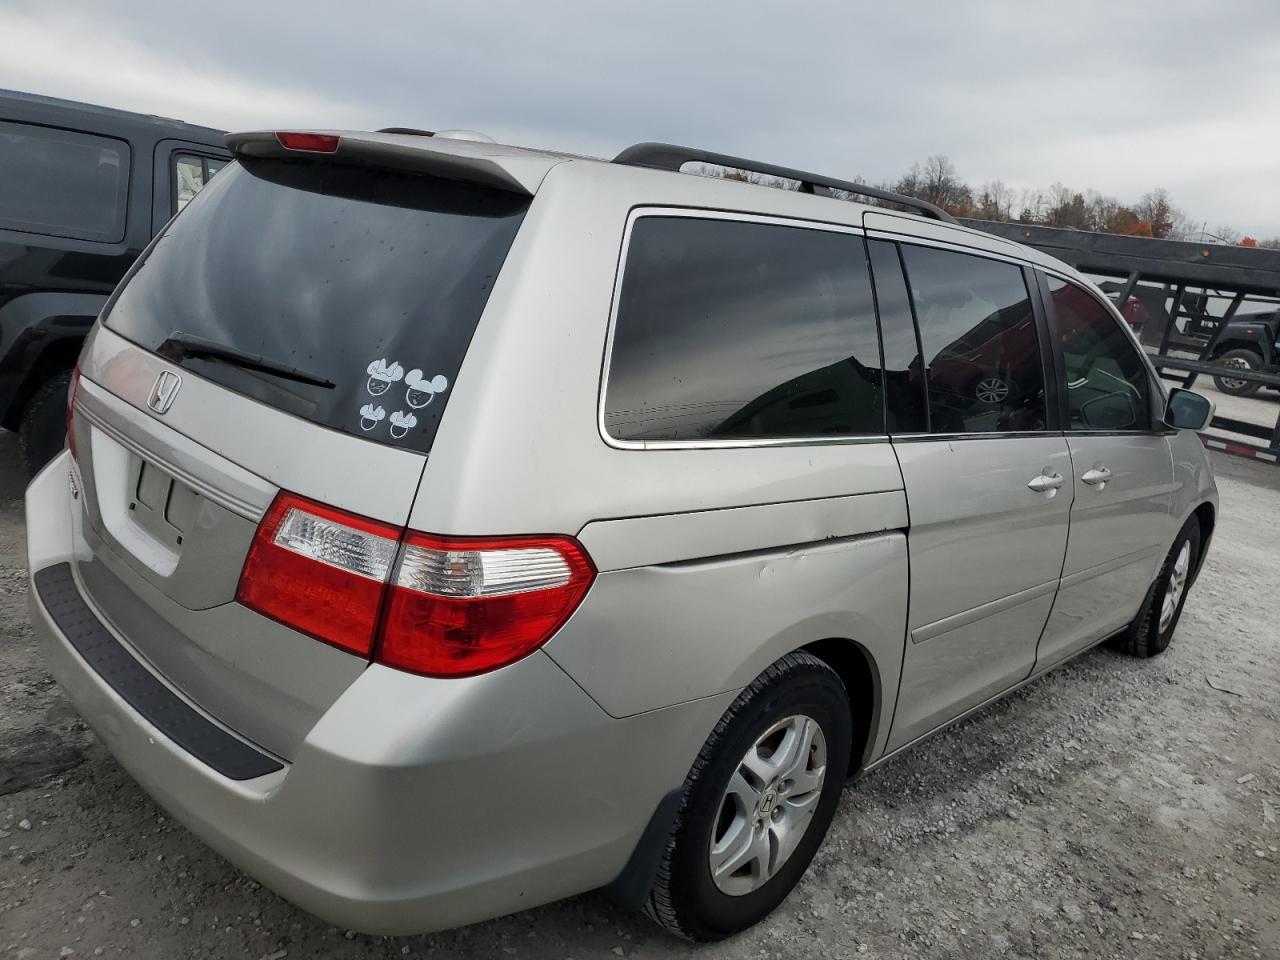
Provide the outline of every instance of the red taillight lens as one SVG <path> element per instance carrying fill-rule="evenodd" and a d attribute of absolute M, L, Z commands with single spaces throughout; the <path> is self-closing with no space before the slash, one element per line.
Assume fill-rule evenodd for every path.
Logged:
<path fill-rule="evenodd" d="M 499 668 L 524 657 L 549 640 L 581 603 L 597 573 L 583 547 L 571 537 L 444 538 L 412 533 L 282 492 L 271 505 L 255 536 L 237 589 L 237 600 L 252 609 L 318 639 L 398 669 L 440 677 L 468 676 Z"/>
<path fill-rule="evenodd" d="M 384 588 L 393 570 L 401 533 L 401 529 L 360 517 L 282 492 L 267 512 L 250 547 L 237 592 L 237 601 L 260 613 L 335 646 L 366 656 L 370 655 Z"/>
<path fill-rule="evenodd" d="M 595 568 L 579 543 L 568 537 L 517 537 L 500 539 L 442 538 L 409 533 L 403 546 L 374 657 L 381 663 L 412 672 L 436 676 L 463 676 L 484 672 L 512 663 L 540 647 L 564 624 L 583 599 L 595 576 Z"/>
<path fill-rule="evenodd" d="M 340 137 L 335 134 L 296 132 L 277 132 L 276 137 L 281 146 L 289 150 L 322 153 L 335 153 L 339 145 Z"/>
<path fill-rule="evenodd" d="M 67 395 L 66 416 L 67 444 L 72 460 L 77 460 L 76 440 L 74 429 L 74 409 L 76 395 L 81 375 L 80 369 L 78 365 L 74 368 L 71 378 Z"/>

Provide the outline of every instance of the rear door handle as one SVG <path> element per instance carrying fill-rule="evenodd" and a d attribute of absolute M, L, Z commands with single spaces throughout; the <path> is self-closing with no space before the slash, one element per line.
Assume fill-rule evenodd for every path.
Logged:
<path fill-rule="evenodd" d="M 1104 466 L 1095 466 L 1084 473 L 1081 478 L 1083 482 L 1101 488 L 1112 478 L 1112 472 Z"/>
<path fill-rule="evenodd" d="M 1027 487 L 1036 493 L 1051 493 L 1062 487 L 1066 480 L 1057 472 L 1046 471 L 1028 482 Z"/>

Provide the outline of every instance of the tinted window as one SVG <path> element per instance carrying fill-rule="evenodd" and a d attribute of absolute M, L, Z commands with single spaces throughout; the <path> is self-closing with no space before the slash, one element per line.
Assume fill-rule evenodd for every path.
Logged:
<path fill-rule="evenodd" d="M 1059 339 L 1064 357 L 1069 430 L 1106 430 L 1147 429 L 1151 426 L 1147 369 L 1135 346 L 1112 315 L 1084 288 L 1052 276 L 1047 276 Z"/>
<path fill-rule="evenodd" d="M 926 372 L 931 433 L 1032 431 L 1045 429 L 1045 388 L 1034 314 L 1021 267 L 977 256 L 905 244 L 902 249 L 918 324 Z"/>
<path fill-rule="evenodd" d="M 0 121 L 0 228 L 78 239 L 115 242 L 124 238 L 129 171 L 129 147 L 122 141 L 76 132 Z"/>
<path fill-rule="evenodd" d="M 105 323 L 124 336 L 227 386 L 309 420 L 366 438 L 428 451 L 455 378 L 494 281 L 527 208 L 529 197 L 431 177 L 306 161 L 253 160 L 227 167 L 174 219 L 139 270 L 122 287 Z M 177 342 L 180 332 L 300 370 L 333 386 L 308 384 L 197 355 Z"/>
<path fill-rule="evenodd" d="M 919 346 L 897 245 L 884 240 L 870 240 L 868 246 L 875 286 L 876 303 L 879 315 L 883 349 L 888 431 L 892 433 L 928 432 L 926 397 Z"/>
<path fill-rule="evenodd" d="M 606 399 L 605 422 L 609 435 L 624 440 L 680 440 L 810 437 L 884 432 L 879 349 L 864 244 L 860 236 L 776 225 L 709 219 L 652 216 L 638 219 L 633 226 L 619 300 Z"/>

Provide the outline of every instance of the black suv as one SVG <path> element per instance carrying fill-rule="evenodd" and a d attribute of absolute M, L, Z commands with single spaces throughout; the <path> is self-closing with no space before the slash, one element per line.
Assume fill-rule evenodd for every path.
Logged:
<path fill-rule="evenodd" d="M 167 119 L 0 89 L 0 426 L 18 431 L 24 463 L 33 474 L 64 445 L 65 406 L 68 383 L 84 337 L 112 290 L 147 243 L 230 157 L 223 145 L 224 132 Z"/>
<path fill-rule="evenodd" d="M 1243 370 L 1276 374 L 1280 374 L 1280 310 L 1238 315 L 1227 324 L 1210 354 L 1210 358 L 1223 365 Z M 1234 378 L 1227 375 L 1214 376 L 1215 384 L 1220 391 L 1237 396 L 1252 396 L 1262 389 L 1263 383 Z"/>

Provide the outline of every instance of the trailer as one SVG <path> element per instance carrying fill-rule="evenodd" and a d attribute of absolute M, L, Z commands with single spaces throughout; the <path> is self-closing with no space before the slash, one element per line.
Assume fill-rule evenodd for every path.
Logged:
<path fill-rule="evenodd" d="M 1161 376 L 1189 389 L 1201 375 L 1214 378 L 1221 393 L 1243 398 L 1280 389 L 1280 250 L 1124 236 L 1020 223 L 961 219 L 960 224 L 1040 249 L 1095 279 L 1131 323 Z M 1261 401 L 1232 401 L 1230 414 L 1218 413 L 1201 437 L 1206 446 L 1236 455 L 1280 464 L 1280 413 Z"/>

